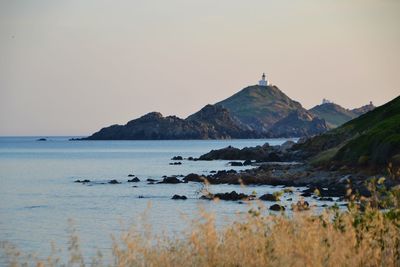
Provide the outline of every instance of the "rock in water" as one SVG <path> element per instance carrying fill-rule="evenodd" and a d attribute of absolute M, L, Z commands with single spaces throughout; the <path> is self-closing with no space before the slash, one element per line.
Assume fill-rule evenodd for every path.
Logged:
<path fill-rule="evenodd" d="M 222 193 L 212 194 L 200 197 L 203 199 L 213 199 L 217 198 L 221 200 L 234 201 L 248 199 L 249 197 L 248 195 L 241 193 L 239 194 L 235 191 L 233 191 L 229 193 Z"/>
<path fill-rule="evenodd" d="M 160 183 L 159 181 L 159 184 L 163 183 L 170 184 L 175 184 L 182 183 L 178 178 L 171 176 L 172 177 L 168 177 L 164 178 Z"/>
<path fill-rule="evenodd" d="M 276 196 L 272 194 L 265 194 L 259 197 L 260 200 L 268 201 L 272 201 L 274 202 L 279 201 L 279 198 Z"/>
<path fill-rule="evenodd" d="M 180 195 L 176 195 L 176 194 L 171 198 L 174 200 L 186 200 L 187 198 L 187 197 L 183 195 L 182 196 Z"/>
<path fill-rule="evenodd" d="M 275 204 L 271 206 L 270 205 L 269 209 L 275 211 L 284 211 L 285 209 L 286 208 L 282 206 L 277 204 Z"/>
<path fill-rule="evenodd" d="M 203 183 L 206 179 L 206 177 L 198 175 L 199 174 L 190 173 L 192 174 L 189 174 L 183 178 L 183 181 L 186 182 L 201 182 Z"/>

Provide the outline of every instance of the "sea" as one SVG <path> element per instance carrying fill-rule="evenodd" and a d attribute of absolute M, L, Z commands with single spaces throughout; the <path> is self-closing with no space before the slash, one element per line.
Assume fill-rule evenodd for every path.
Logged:
<path fill-rule="evenodd" d="M 37 141 L 38 137 L 0 137 L 0 243 L 12 245 L 25 254 L 31 254 L 44 259 L 50 254 L 53 246 L 62 250 L 60 255 L 66 255 L 72 229 L 78 234 L 82 253 L 90 257 L 99 251 L 106 257 L 111 254 L 112 236 L 118 237 L 133 225 L 140 231 L 149 225 L 156 234 L 161 233 L 177 236 L 190 227 L 191 221 L 197 218 L 202 210 L 215 214 L 217 227 L 223 227 L 242 215 L 247 214 L 253 204 L 228 201 L 215 202 L 199 199 L 206 188 L 212 193 L 233 191 L 260 195 L 283 190 L 281 186 L 205 185 L 193 182 L 178 184 L 148 184 L 147 179 L 162 180 L 162 176 L 185 175 L 192 173 L 208 175 L 213 171 L 233 169 L 237 171 L 253 167 L 231 167 L 228 161 L 221 160 L 209 161 L 194 161 L 182 160 L 182 165 L 170 165 L 173 156 L 197 157 L 212 150 L 232 146 L 240 148 L 266 144 L 279 145 L 290 139 L 213 140 L 123 141 L 69 141 L 71 136 L 64 137 L 46 137 L 47 141 Z M 290 207 L 289 197 L 295 201 L 299 194 L 282 197 L 282 204 Z M 142 181 L 135 183 L 128 183 L 129 173 L 136 176 Z M 187 196 L 188 200 L 171 200 L 174 194 Z M 0 250 L 0 266 L 6 262 L 6 256 Z M 74 180 L 91 180 L 88 184 L 75 183 Z M 314 199 L 308 199 L 318 207 L 322 204 Z M 118 180 L 121 184 L 107 184 L 112 179 Z M 274 203 L 265 202 L 266 207 Z"/>

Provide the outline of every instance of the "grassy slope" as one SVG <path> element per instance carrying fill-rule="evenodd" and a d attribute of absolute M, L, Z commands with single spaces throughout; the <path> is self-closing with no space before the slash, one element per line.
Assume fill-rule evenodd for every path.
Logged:
<path fill-rule="evenodd" d="M 230 97 L 216 104 L 226 107 L 237 117 L 244 122 L 248 123 L 254 122 L 254 118 L 257 118 L 263 122 L 269 124 L 271 124 L 288 115 L 292 111 L 302 108 L 300 103 L 292 100 L 275 86 L 262 87 L 257 85 L 247 87 Z"/>
<path fill-rule="evenodd" d="M 299 146 L 313 156 L 313 162 L 330 162 L 334 161 L 356 165 L 361 164 L 369 164 L 379 166 L 383 166 L 400 156 L 400 96 L 391 101 L 357 118 L 346 123 L 340 127 L 314 138 Z M 331 153 L 326 153 L 329 149 Z"/>
<path fill-rule="evenodd" d="M 332 103 L 329 103 L 325 104 L 319 105 L 309 110 L 309 111 L 318 117 L 321 118 L 325 119 L 326 122 L 330 125 L 334 127 L 337 127 L 356 117 L 357 117 L 357 115 L 352 113 L 351 111 L 347 110 L 340 106 L 336 104 Z"/>

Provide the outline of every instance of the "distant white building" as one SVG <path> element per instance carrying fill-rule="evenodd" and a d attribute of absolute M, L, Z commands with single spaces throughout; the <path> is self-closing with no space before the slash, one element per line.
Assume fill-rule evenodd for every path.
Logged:
<path fill-rule="evenodd" d="M 322 103 L 323 104 L 333 103 L 333 102 L 327 99 L 323 98 Z"/>
<path fill-rule="evenodd" d="M 264 72 L 262 75 L 262 78 L 259 82 L 259 86 L 268 86 L 269 84 L 268 79 L 267 81 L 266 76 Z"/>

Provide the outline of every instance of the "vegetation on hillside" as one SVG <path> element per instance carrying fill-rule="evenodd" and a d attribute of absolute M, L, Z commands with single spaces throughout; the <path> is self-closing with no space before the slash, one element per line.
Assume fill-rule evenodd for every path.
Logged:
<path fill-rule="evenodd" d="M 350 111 L 334 103 L 323 103 L 325 104 L 318 105 L 309 110 L 311 113 L 320 118 L 325 119 L 329 126 L 333 128 L 337 127 L 358 116 Z"/>
<path fill-rule="evenodd" d="M 346 123 L 342 126 L 321 135 L 311 139 L 304 143 L 296 146 L 296 149 L 303 150 L 306 156 L 313 157 L 313 161 L 319 162 L 320 156 L 325 156 L 325 163 L 338 163 L 355 165 L 384 166 L 390 163 L 400 163 L 400 96 L 391 101 L 357 118 Z M 330 157 L 326 157 L 328 149 L 336 153 L 330 153 Z"/>
<path fill-rule="evenodd" d="M 337 127 L 357 117 L 374 109 L 376 107 L 371 103 L 355 109 L 349 110 L 351 109 L 346 109 L 337 104 L 333 103 L 324 103 L 311 108 L 309 111 L 316 116 L 320 118 L 325 120 L 330 127 L 333 128 Z"/>
<path fill-rule="evenodd" d="M 216 104 L 226 107 L 234 116 L 235 116 L 245 123 L 253 126 L 254 127 L 267 127 L 290 114 L 293 111 L 303 109 L 300 103 L 291 99 L 275 86 L 261 86 L 255 85 L 247 87 L 228 98 Z"/>

